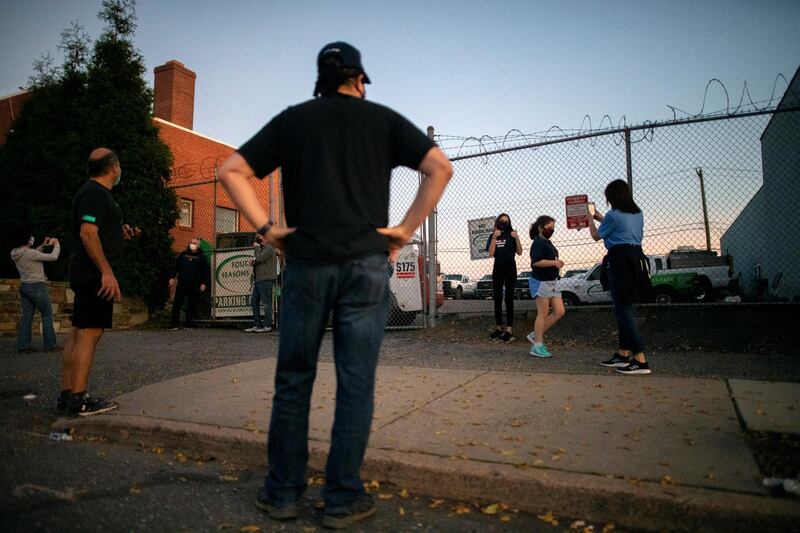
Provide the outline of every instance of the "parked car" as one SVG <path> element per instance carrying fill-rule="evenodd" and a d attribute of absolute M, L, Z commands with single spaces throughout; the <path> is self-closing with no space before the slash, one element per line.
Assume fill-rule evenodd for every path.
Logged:
<path fill-rule="evenodd" d="M 476 288 L 476 297 L 482 299 L 493 298 L 493 287 L 492 276 L 491 274 L 487 274 L 480 279 L 477 283 Z"/>
<path fill-rule="evenodd" d="M 575 269 L 571 270 L 567 270 L 563 276 L 561 277 L 566 278 L 573 277 L 573 276 L 587 272 L 587 270 L 585 269 Z"/>
<path fill-rule="evenodd" d="M 515 293 L 514 295 L 515 299 L 531 299 L 529 280 L 532 273 L 531 271 L 523 271 L 518 274 L 515 285 Z"/>
<path fill-rule="evenodd" d="M 443 285 L 444 298 L 462 299 L 463 298 L 474 298 L 476 295 L 477 282 L 470 281 L 468 276 L 460 274 L 449 274 L 444 276 Z"/>

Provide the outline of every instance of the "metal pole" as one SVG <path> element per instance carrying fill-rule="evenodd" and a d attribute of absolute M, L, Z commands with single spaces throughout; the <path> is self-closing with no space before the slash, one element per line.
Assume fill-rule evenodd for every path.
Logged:
<path fill-rule="evenodd" d="M 706 250 L 711 252 L 711 243 L 709 223 L 707 208 L 705 189 L 704 184 L 704 177 L 702 167 L 697 167 L 699 168 L 695 169 L 697 174 L 699 178 L 704 222 L 706 241 Z"/>
<path fill-rule="evenodd" d="M 216 210 L 217 194 L 218 172 L 218 166 L 215 161 L 214 171 L 213 190 L 213 198 L 212 231 L 212 235 L 213 255 L 211 269 L 212 267 L 211 300 L 211 315 L 212 321 L 216 319 L 216 301 L 215 297 L 216 293 L 216 285 L 215 281 L 217 265 L 217 253 L 216 230 Z"/>
<path fill-rule="evenodd" d="M 630 129 L 625 127 L 624 134 L 625 142 L 626 164 L 626 172 L 628 185 L 631 190 L 633 190 L 632 183 L 632 163 L 631 150 Z"/>
<path fill-rule="evenodd" d="M 436 224 L 437 208 L 435 205 L 428 218 L 428 290 L 429 296 L 428 327 L 435 327 L 436 313 L 437 266 L 436 248 L 437 230 Z M 428 126 L 427 131 L 428 136 L 432 141 L 434 137 L 434 130 L 433 126 Z"/>

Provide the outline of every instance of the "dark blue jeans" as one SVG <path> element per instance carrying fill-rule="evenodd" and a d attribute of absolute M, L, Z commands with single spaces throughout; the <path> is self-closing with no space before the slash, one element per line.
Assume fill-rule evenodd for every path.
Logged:
<path fill-rule="evenodd" d="M 644 345 L 634 319 L 632 307 L 631 303 L 623 303 L 624 299 L 620 293 L 621 290 L 614 281 L 614 276 L 609 276 L 610 291 L 612 299 L 615 316 L 618 324 L 619 340 L 619 349 L 624 350 L 629 350 L 634 354 L 644 351 Z"/>
<path fill-rule="evenodd" d="M 27 349 L 31 347 L 32 327 L 35 311 L 39 310 L 42 316 L 43 348 L 49 348 L 56 345 L 56 338 L 54 328 L 52 308 L 48 293 L 48 287 L 46 283 L 21 283 L 19 291 L 22 305 L 22 316 L 18 327 L 17 344 L 17 350 Z"/>
<path fill-rule="evenodd" d="M 253 325 L 257 327 L 263 327 L 264 325 L 271 327 L 273 322 L 272 313 L 272 298 L 274 281 L 270 280 L 262 280 L 254 284 L 251 296 L 251 304 L 253 315 Z M 261 319 L 261 304 L 264 308 L 264 320 Z"/>
<path fill-rule="evenodd" d="M 375 373 L 386 322 L 389 286 L 386 255 L 376 255 L 339 264 L 321 265 L 289 263 L 284 273 L 281 325 L 274 397 L 267 445 L 269 469 L 265 484 L 269 496 L 278 506 L 296 501 L 306 488 L 310 399 L 315 378 L 320 345 L 331 311 L 333 315 L 333 341 L 337 383 L 335 415 L 327 464 L 324 496 L 327 512 L 343 512 L 365 492 L 359 473 L 367 446 L 373 413 Z"/>

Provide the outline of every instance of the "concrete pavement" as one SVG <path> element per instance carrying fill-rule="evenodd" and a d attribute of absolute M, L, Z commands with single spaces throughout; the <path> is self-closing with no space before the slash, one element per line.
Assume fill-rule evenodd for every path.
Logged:
<path fill-rule="evenodd" d="M 621 526 L 658 530 L 761 530 L 793 528 L 800 518 L 798 501 L 769 497 L 760 483 L 760 475 L 741 429 L 753 411 L 762 431 L 772 420 L 781 427 L 796 427 L 796 410 L 800 410 L 800 384 L 647 376 L 575 375 L 379 366 L 373 431 L 363 473 L 364 478 L 383 480 L 429 496 L 504 503 L 526 511 L 613 521 Z M 265 440 L 273 387 L 274 359 L 263 359 L 202 372 L 158 383 L 118 397 L 120 408 L 113 413 L 79 420 L 60 420 L 56 426 L 150 447 L 166 446 L 254 465 L 265 464 Z M 311 469 L 323 470 L 335 402 L 335 376 L 332 363 L 320 363 L 312 404 L 310 430 Z M 758 415 L 760 404 L 780 404 L 773 417 Z"/>

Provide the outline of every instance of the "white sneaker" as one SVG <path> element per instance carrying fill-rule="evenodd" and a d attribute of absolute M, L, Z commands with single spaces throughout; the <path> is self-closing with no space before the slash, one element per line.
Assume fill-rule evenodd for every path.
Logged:
<path fill-rule="evenodd" d="M 526 337 L 528 341 L 532 344 L 536 343 L 535 342 L 535 334 L 534 332 L 530 332 Z"/>
<path fill-rule="evenodd" d="M 268 326 L 264 327 L 263 327 L 258 330 L 260 332 L 271 332 L 272 330 L 272 328 Z"/>
<path fill-rule="evenodd" d="M 243 331 L 248 332 L 258 332 L 262 329 L 256 326 L 251 326 L 253 327 L 248 328 Z"/>

